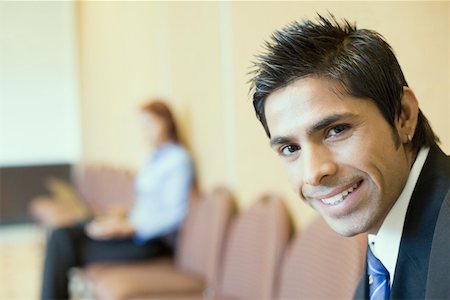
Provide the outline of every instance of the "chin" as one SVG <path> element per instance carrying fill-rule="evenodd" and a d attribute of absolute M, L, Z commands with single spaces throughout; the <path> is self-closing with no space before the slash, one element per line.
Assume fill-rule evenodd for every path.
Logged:
<path fill-rule="evenodd" d="M 337 220 L 339 221 L 325 219 L 325 220 L 330 227 L 337 233 L 342 236 L 347 237 L 352 237 L 361 233 L 363 233 L 367 231 L 366 229 L 360 226 L 362 224 L 358 224 L 354 221 L 350 220 L 351 221 L 347 221 Z"/>

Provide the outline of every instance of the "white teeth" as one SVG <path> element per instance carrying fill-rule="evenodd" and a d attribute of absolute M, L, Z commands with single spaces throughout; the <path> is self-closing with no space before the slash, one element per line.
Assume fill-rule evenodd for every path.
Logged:
<path fill-rule="evenodd" d="M 341 193 L 329 198 L 325 198 L 321 200 L 326 204 L 331 205 L 335 205 L 343 201 L 343 197 L 342 193 Z"/>
<path fill-rule="evenodd" d="M 322 199 L 322 202 L 328 205 L 334 205 L 338 204 L 344 200 L 344 198 L 354 190 L 355 190 L 358 185 L 358 183 L 357 183 L 348 189 L 331 197 Z"/>

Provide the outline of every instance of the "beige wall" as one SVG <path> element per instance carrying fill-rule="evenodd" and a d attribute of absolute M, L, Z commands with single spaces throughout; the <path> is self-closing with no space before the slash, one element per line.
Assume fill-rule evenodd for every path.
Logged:
<path fill-rule="evenodd" d="M 153 96 L 165 96 L 169 99 L 181 124 L 182 134 L 191 147 L 201 175 L 202 184 L 209 186 L 223 182 L 223 173 L 226 168 L 225 164 L 224 119 L 222 110 L 220 60 L 219 10 L 217 3 L 206 3 L 193 5 L 180 3 L 116 2 L 81 2 L 79 12 L 81 55 L 81 64 L 82 106 L 84 159 L 88 161 L 113 163 L 121 165 L 139 166 L 147 150 L 145 144 L 142 140 L 137 122 L 137 109 L 139 104 Z"/>
<path fill-rule="evenodd" d="M 260 192 L 275 191 L 285 196 L 298 225 L 305 224 L 313 215 L 312 211 L 297 200 L 275 155 L 270 149 L 263 131 L 254 116 L 247 85 L 250 62 L 272 31 L 283 26 L 289 22 L 329 11 L 340 17 L 345 17 L 363 27 L 374 29 L 382 33 L 394 48 L 410 85 L 416 92 L 422 108 L 441 138 L 444 150 L 450 153 L 450 92 L 449 88 L 450 27 L 449 22 L 450 8 L 447 2 L 79 2 L 79 33 L 81 68 L 81 86 L 83 137 L 83 160 L 112 163 L 137 168 L 146 152 L 136 121 L 136 110 L 139 103 L 152 96 L 161 95 L 169 97 L 197 164 L 201 188 L 206 189 L 221 183 L 229 185 L 235 190 L 242 205 L 247 206 Z"/>

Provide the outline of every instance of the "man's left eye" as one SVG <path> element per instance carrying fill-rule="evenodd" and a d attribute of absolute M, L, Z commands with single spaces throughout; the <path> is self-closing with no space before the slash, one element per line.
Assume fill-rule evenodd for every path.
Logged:
<path fill-rule="evenodd" d="M 330 129 L 327 134 L 327 137 L 336 137 L 343 133 L 344 132 L 351 127 L 347 124 L 341 124 L 336 126 L 335 126 Z"/>

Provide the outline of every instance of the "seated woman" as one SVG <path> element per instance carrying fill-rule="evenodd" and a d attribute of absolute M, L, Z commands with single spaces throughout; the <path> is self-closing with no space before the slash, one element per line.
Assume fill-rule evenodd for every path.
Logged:
<path fill-rule="evenodd" d="M 152 101 L 142 107 L 144 127 L 148 139 L 155 149 L 149 156 L 145 164 L 137 175 L 135 182 L 136 199 L 128 216 L 123 212 L 116 210 L 110 214 L 96 218 L 89 222 L 67 227 L 58 228 L 53 231 L 48 240 L 45 259 L 41 299 L 69 299 L 68 282 L 68 271 L 71 267 L 80 266 L 102 261 L 124 261 L 148 259 L 154 257 L 171 254 L 174 240 L 177 232 L 187 212 L 189 198 L 194 181 L 194 170 L 191 158 L 187 151 L 180 143 L 177 135 L 175 121 L 167 105 L 161 101 Z"/>

